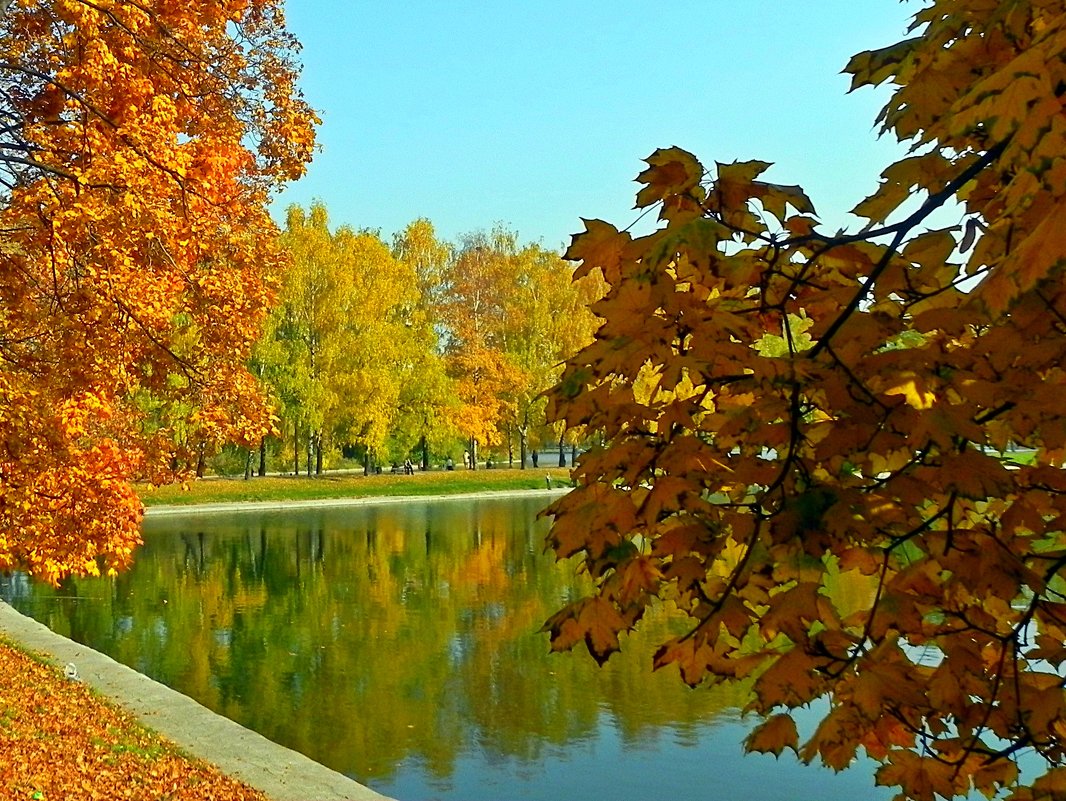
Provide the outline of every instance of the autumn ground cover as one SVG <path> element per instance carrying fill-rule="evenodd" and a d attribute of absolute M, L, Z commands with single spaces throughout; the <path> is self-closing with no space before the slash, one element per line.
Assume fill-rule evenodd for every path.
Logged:
<path fill-rule="evenodd" d="M 181 485 L 167 485 L 159 487 L 139 486 L 138 491 L 144 506 L 181 505 L 232 502 L 304 500 L 371 497 L 448 495 L 474 492 L 546 489 L 546 476 L 550 476 L 552 487 L 570 486 L 568 468 L 540 468 L 535 470 L 510 469 L 437 471 L 412 475 L 388 474 L 367 476 L 350 474 L 328 475 L 315 477 L 267 476 L 250 479 L 204 479 Z"/>
<path fill-rule="evenodd" d="M 56 667 L 43 662 L 0 638 L 0 786 L 5 792 L 4 798 L 32 801 L 84 801 L 99 799 L 164 799 L 178 801 L 266 801 L 264 794 L 222 774 L 211 766 L 182 754 L 177 747 L 141 726 L 131 716 L 106 701 L 81 682 L 68 680 Z"/>

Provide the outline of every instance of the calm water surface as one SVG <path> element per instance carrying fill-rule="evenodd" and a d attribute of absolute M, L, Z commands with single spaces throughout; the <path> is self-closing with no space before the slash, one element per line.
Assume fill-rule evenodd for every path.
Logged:
<path fill-rule="evenodd" d="M 660 614 L 601 670 L 584 654 L 549 654 L 547 636 L 536 632 L 549 613 L 586 590 L 571 564 L 558 564 L 542 552 L 546 523 L 535 518 L 544 498 L 438 501 L 301 511 L 148 518 L 144 544 L 131 571 L 114 579 L 75 580 L 56 591 L 15 578 L 3 590 L 17 608 L 290 748 L 398 799 L 518 799 L 557 801 L 610 795 L 615 801 L 688 798 L 781 801 L 892 797 L 886 788 L 875 789 L 868 762 L 840 774 L 799 765 L 793 757 L 742 756 L 740 741 L 751 725 L 737 716 L 743 692 L 685 688 L 674 671 L 650 672 L 650 651 L 673 625 Z"/>

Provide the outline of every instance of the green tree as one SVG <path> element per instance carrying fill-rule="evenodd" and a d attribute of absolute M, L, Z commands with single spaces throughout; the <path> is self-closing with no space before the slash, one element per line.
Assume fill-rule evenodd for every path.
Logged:
<path fill-rule="evenodd" d="M 896 87 L 880 117 L 883 129 L 911 145 L 909 155 L 885 169 L 878 189 L 854 210 L 869 222 L 857 233 L 824 234 L 802 189 L 762 180 L 766 162 L 718 164 L 709 170 L 679 147 L 655 151 L 640 179 L 637 207 L 658 207 L 660 226 L 640 238 L 591 220 L 567 253 L 609 284 L 596 341 L 570 361 L 554 393 L 553 413 L 568 424 L 601 431 L 604 443 L 583 456 L 573 472 L 578 489 L 555 504 L 551 543 L 561 557 L 579 554 L 598 589 L 547 621 L 555 649 L 583 643 L 597 660 L 605 660 L 656 599 L 669 599 L 692 618 L 691 629 L 656 650 L 655 665 L 677 665 L 685 682 L 717 684 L 755 676 L 752 709 L 768 719 L 746 742 L 749 749 L 779 753 L 786 747 L 836 768 L 850 763 L 860 747 L 881 764 L 876 782 L 901 787 L 901 798 L 955 797 L 973 792 L 1023 801 L 1066 797 L 1066 612 L 1066 429 L 1061 400 L 1066 382 L 1066 115 L 1066 11 L 1059 2 L 943 0 L 922 5 L 904 42 L 853 57 L 847 68 L 856 87 L 891 81 Z M 789 712 L 822 696 L 829 701 L 823 721 L 803 744 Z M 837 575 L 868 582 L 868 594 L 854 603 L 834 602 L 826 589 Z M 928 231 L 934 210 L 958 202 L 960 225 Z M 1019 780 L 1016 759 L 1031 752 L 1048 768 Z M 1006 464 L 999 454 L 1012 446 L 1028 449 L 1025 464 Z"/>

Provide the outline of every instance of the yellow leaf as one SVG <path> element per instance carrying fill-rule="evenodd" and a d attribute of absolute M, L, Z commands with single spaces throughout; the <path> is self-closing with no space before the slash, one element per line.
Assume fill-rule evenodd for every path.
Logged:
<path fill-rule="evenodd" d="M 922 410 L 931 408 L 936 402 L 936 395 L 927 389 L 924 380 L 920 377 L 912 374 L 902 376 L 898 382 L 885 390 L 885 395 L 902 395 L 907 403 L 915 409 Z"/>
<path fill-rule="evenodd" d="M 619 279 L 620 267 L 626 247 L 633 240 L 628 231 L 619 231 L 616 227 L 601 220 L 593 220 L 583 219 L 586 228 L 584 232 L 573 235 L 571 244 L 565 253 L 563 259 L 582 262 L 574 274 L 575 279 L 581 278 L 594 269 L 600 269 L 605 279 L 610 283 L 614 283 Z"/>
<path fill-rule="evenodd" d="M 644 208 L 671 196 L 690 192 L 698 186 L 704 175 L 704 169 L 698 160 L 690 153 L 678 147 L 657 150 L 644 161 L 650 166 L 639 174 L 636 180 L 646 186 L 637 193 L 636 208 Z"/>
<path fill-rule="evenodd" d="M 903 250 L 902 255 L 905 260 L 925 266 L 931 266 L 944 263 L 949 258 L 956 246 L 955 238 L 947 231 L 940 230 L 927 232 L 916 237 L 909 242 Z"/>

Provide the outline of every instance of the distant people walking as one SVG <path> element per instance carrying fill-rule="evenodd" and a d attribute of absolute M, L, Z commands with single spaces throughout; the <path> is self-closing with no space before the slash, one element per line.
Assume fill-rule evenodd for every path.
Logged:
<path fill-rule="evenodd" d="M 404 463 L 404 475 L 414 475 L 414 469 L 411 461 L 408 457 Z"/>
<path fill-rule="evenodd" d="M 471 468 L 472 464 L 470 453 L 468 451 L 464 451 L 463 456 L 463 462 L 465 468 Z"/>
<path fill-rule="evenodd" d="M 531 454 L 532 464 L 535 470 L 538 466 L 539 456 L 537 450 L 533 449 Z"/>
<path fill-rule="evenodd" d="M 451 457 L 449 456 L 446 461 L 446 470 L 450 471 L 454 470 L 454 463 Z"/>

